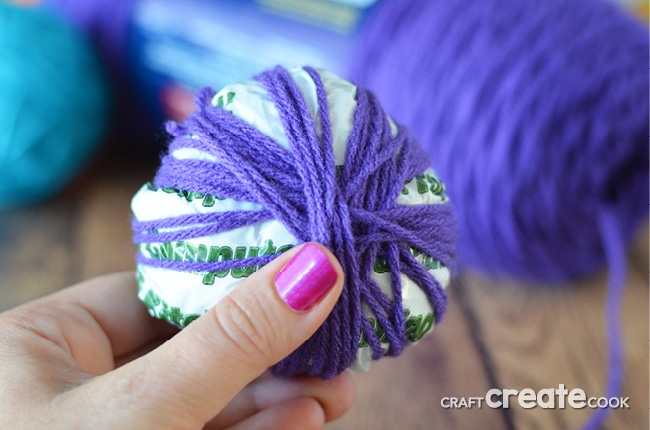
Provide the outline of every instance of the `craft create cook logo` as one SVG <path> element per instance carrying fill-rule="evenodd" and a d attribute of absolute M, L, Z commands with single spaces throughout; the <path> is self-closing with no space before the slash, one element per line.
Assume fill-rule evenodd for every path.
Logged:
<path fill-rule="evenodd" d="M 583 389 L 577 388 L 569 390 L 562 383 L 556 388 L 547 388 L 536 391 L 530 388 L 525 388 L 521 390 L 513 389 L 503 389 L 493 388 L 488 391 L 484 397 L 442 397 L 441 406 L 445 409 L 461 409 L 482 408 L 484 405 L 491 408 L 510 408 L 515 401 L 520 407 L 527 409 L 538 407 L 546 409 L 564 409 L 568 407 L 575 409 L 589 408 L 594 409 L 612 408 L 617 409 L 629 409 L 629 397 L 588 397 Z"/>

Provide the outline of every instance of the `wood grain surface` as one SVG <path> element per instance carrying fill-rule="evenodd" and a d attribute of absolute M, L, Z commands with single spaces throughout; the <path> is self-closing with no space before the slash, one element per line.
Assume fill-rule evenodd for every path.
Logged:
<path fill-rule="evenodd" d="M 429 335 L 399 357 L 375 362 L 369 372 L 354 375 L 357 385 L 356 404 L 346 416 L 327 426 L 328 430 L 460 429 L 577 429 L 593 411 L 586 409 L 524 409 L 515 404 L 508 408 L 493 409 L 485 406 L 460 409 L 443 408 L 441 402 L 444 397 L 484 397 L 489 389 L 557 388 L 562 383 L 569 389 L 581 388 L 590 396 L 602 396 L 605 392 L 607 357 L 604 308 L 607 274 L 603 272 L 562 288 L 535 287 L 485 279 L 475 274 L 464 274 L 450 287 L 450 305 L 443 322 Z M 0 212 L 0 312 L 86 279 L 105 273 L 133 269 L 135 250 L 130 238 L 130 198 L 142 184 L 153 177 L 155 162 L 128 161 L 112 156 L 94 164 L 69 188 L 52 200 L 36 206 Z M 647 231 L 635 247 L 635 255 L 640 255 L 629 268 L 622 317 L 625 346 L 625 381 L 622 396 L 629 397 L 630 409 L 615 410 L 606 421 L 605 429 L 648 429 L 649 394 L 648 347 L 649 332 L 647 241 Z"/>

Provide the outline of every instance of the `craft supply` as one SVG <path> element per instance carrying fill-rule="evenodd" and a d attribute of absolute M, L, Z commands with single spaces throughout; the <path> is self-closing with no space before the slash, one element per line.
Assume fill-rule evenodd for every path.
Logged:
<path fill-rule="evenodd" d="M 0 208 L 37 202 L 52 196 L 68 183 L 88 160 L 102 139 L 109 117 L 109 95 L 103 70 L 99 64 L 91 46 L 84 36 L 47 11 L 0 2 Z"/>
<path fill-rule="evenodd" d="M 138 265 L 139 295 L 154 315 L 184 327 L 220 300 L 261 265 L 297 244 L 315 240 L 335 252 L 346 273 L 344 292 L 330 317 L 311 339 L 272 369 L 279 375 L 309 374 L 329 378 L 350 367 L 367 368 L 371 359 L 400 354 L 407 344 L 415 343 L 443 317 L 446 300 L 445 290 L 453 268 L 455 224 L 450 202 L 427 157 L 407 130 L 391 121 L 369 91 L 357 87 L 324 70 L 279 67 L 248 81 L 227 86 L 216 94 L 207 88 L 198 94 L 196 111 L 181 124 L 167 124 L 173 139 L 152 184 L 145 185 L 132 199 L 134 240 L 139 246 Z"/>
<path fill-rule="evenodd" d="M 459 266 L 487 273 L 540 282 L 563 282 L 602 268 L 606 260 L 598 214 L 611 205 L 616 213 L 618 233 L 627 244 L 648 214 L 648 73 L 637 65 L 640 58 L 648 57 L 648 30 L 610 4 L 598 1 L 581 2 L 488 0 L 466 7 L 466 1 L 433 2 L 413 0 L 392 3 L 373 18 L 364 48 L 360 50 L 354 78 L 377 93 L 392 115 L 412 128 L 430 154 L 436 153 L 436 165 L 441 176 L 449 181 L 449 194 L 456 202 L 459 218 Z M 416 54 L 430 48 L 432 55 Z M 410 42 L 413 50 L 403 49 Z"/>
<path fill-rule="evenodd" d="M 566 282 L 609 266 L 610 273 L 606 309 L 610 355 L 608 396 L 618 395 L 622 384 L 623 356 L 619 324 L 625 272 L 625 252 L 634 235 L 648 217 L 649 174 L 648 169 L 648 75 L 640 60 L 648 57 L 648 28 L 610 3 L 598 1 L 517 0 L 450 1 L 413 0 L 387 3 L 371 20 L 355 66 L 354 78 L 374 91 L 395 118 L 413 129 L 430 154 L 436 154 L 436 167 L 457 210 L 459 226 L 458 268 L 545 285 Z M 597 412 L 587 426 L 591 428 L 603 420 L 608 408 Z"/>

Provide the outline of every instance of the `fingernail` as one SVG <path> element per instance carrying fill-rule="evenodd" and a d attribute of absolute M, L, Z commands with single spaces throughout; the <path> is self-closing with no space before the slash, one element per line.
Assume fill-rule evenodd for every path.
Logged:
<path fill-rule="evenodd" d="M 297 311 L 304 311 L 309 309 L 319 301 L 336 283 L 338 275 L 332 264 L 323 250 L 316 245 L 308 243 L 295 255 L 283 269 L 278 272 L 275 278 L 276 288 L 280 296 L 288 306 Z"/>

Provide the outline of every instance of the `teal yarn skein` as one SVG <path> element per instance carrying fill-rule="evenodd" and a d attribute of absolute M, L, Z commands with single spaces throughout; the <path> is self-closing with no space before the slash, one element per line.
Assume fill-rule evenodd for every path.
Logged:
<path fill-rule="evenodd" d="M 52 13 L 36 8 L 22 7 L 0 2 L 0 209 L 39 202 L 56 194 L 75 176 L 96 150 L 107 129 L 110 113 L 110 92 L 103 68 L 91 46 L 84 36 Z"/>

